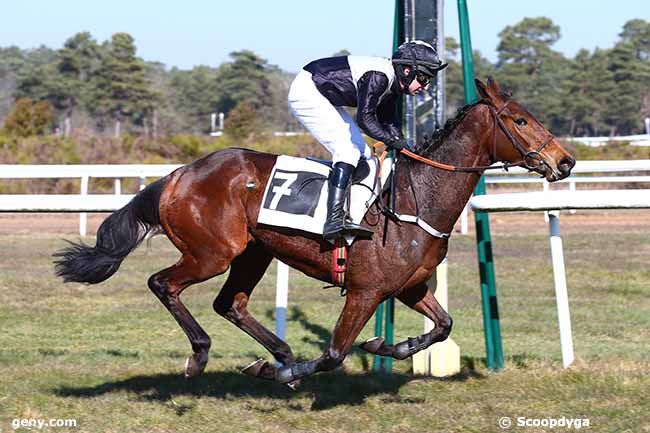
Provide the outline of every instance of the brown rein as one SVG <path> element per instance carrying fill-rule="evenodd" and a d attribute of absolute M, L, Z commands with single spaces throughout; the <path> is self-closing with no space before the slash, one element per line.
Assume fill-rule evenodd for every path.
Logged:
<path fill-rule="evenodd" d="M 508 101 L 497 111 L 495 106 L 491 102 L 485 101 L 480 101 L 488 106 L 495 122 L 491 147 L 492 152 L 491 159 L 496 159 L 496 130 L 497 125 L 502 130 L 513 146 L 521 154 L 522 160 L 515 163 L 504 163 L 500 165 L 480 166 L 465 167 L 446 164 L 431 160 L 404 148 L 399 152 L 410 158 L 433 167 L 448 171 L 465 172 L 482 172 L 486 170 L 498 169 L 502 169 L 506 171 L 511 167 L 518 166 L 523 167 L 531 171 L 537 168 L 542 164 L 547 165 L 541 158 L 540 153 L 548 144 L 553 138 L 552 134 L 534 151 L 527 150 L 515 136 L 507 129 L 505 124 L 499 116 L 507 106 Z M 527 159 L 538 160 L 540 164 L 534 166 L 528 163 Z"/>

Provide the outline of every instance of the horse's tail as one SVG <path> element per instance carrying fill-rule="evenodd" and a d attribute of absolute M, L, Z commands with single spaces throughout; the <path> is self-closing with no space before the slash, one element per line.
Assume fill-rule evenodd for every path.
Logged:
<path fill-rule="evenodd" d="M 169 178 L 165 177 L 153 183 L 137 194 L 127 205 L 111 214 L 100 226 L 97 233 L 96 245 L 92 247 L 81 242 L 77 243 L 70 242 L 70 246 L 55 253 L 55 270 L 57 275 L 63 278 L 65 282 L 80 282 L 94 284 L 104 281 L 114 274 L 118 269 L 123 259 L 141 243 L 147 235 L 157 229 L 160 225 L 159 206 L 161 194 Z"/>

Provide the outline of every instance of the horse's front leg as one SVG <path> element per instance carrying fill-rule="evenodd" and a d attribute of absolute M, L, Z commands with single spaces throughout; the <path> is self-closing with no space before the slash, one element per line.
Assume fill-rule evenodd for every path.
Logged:
<path fill-rule="evenodd" d="M 443 341 L 449 336 L 452 326 L 452 320 L 450 315 L 443 309 L 425 284 L 406 290 L 399 295 L 398 299 L 408 306 L 424 315 L 433 321 L 435 326 L 433 330 L 417 337 L 408 339 L 392 345 L 385 344 L 384 339 L 376 337 L 365 342 L 360 347 L 366 351 L 375 354 L 383 356 L 390 356 L 396 359 L 402 360 L 430 346 L 435 343 Z"/>
<path fill-rule="evenodd" d="M 280 367 L 275 370 L 275 380 L 282 383 L 288 383 L 317 372 L 332 370 L 341 364 L 351 349 L 354 342 L 369 319 L 373 314 L 380 300 L 369 297 L 360 290 L 349 290 L 343 310 L 338 320 L 328 347 L 320 357 L 310 361 L 296 363 Z"/>

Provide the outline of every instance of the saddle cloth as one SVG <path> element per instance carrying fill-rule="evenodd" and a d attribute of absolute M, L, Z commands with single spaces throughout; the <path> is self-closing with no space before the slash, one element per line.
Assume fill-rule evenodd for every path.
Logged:
<path fill-rule="evenodd" d="M 265 188 L 257 223 L 273 226 L 291 228 L 317 234 L 322 234 L 327 212 L 328 179 L 331 169 L 329 165 L 314 160 L 280 155 L 277 159 Z M 385 158 L 383 165 L 380 184 L 375 185 L 376 175 L 379 165 L 378 159 L 374 157 L 365 161 L 370 169 L 362 179 L 357 179 L 362 162 L 355 172 L 351 189 L 349 211 L 351 219 L 358 224 L 362 221 L 367 211 L 379 195 L 381 189 L 388 178 L 392 167 L 392 158 Z M 349 243 L 354 237 L 346 237 Z"/>

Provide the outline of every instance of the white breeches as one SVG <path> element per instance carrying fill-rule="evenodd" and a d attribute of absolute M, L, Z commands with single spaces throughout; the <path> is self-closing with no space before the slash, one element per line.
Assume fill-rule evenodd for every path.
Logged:
<path fill-rule="evenodd" d="M 372 152 L 366 144 L 358 127 L 350 115 L 341 107 L 335 107 L 318 91 L 308 71 L 302 70 L 297 75 L 292 83 L 289 91 L 288 100 L 291 111 L 303 125 L 332 155 L 333 163 L 343 162 L 356 166 L 361 157 L 368 158 L 372 157 Z"/>

